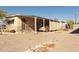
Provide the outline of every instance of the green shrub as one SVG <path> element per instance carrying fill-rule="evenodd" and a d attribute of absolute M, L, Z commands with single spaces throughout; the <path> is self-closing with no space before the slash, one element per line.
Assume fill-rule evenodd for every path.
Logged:
<path fill-rule="evenodd" d="M 67 20 L 67 24 L 69 25 L 69 29 L 73 29 L 74 24 L 75 24 L 74 20 Z"/>

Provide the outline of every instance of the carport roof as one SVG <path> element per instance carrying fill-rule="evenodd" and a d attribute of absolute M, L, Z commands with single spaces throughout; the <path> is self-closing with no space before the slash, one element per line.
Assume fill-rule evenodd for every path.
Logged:
<path fill-rule="evenodd" d="M 10 15 L 5 17 L 7 18 L 18 17 L 22 17 L 20 18 L 25 17 L 33 18 L 36 17 L 39 19 L 44 19 L 56 22 L 60 22 L 64 23 L 64 21 L 62 21 L 54 20 L 42 17 L 38 16 L 30 15 L 23 15 L 17 14 L 15 15 Z"/>
<path fill-rule="evenodd" d="M 38 16 L 30 15 L 8 15 L 10 16 L 6 16 L 6 18 L 17 17 L 28 17 L 32 18 L 37 17 L 39 19 L 41 19 L 52 20 L 50 19 Z"/>

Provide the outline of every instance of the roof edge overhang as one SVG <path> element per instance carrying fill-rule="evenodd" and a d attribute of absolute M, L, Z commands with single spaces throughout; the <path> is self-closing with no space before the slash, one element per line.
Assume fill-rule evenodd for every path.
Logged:
<path fill-rule="evenodd" d="M 8 15 L 10 16 L 6 16 L 6 18 L 18 17 L 26 17 L 33 18 L 37 17 L 37 19 L 41 19 L 52 20 L 50 19 L 38 16 L 30 15 Z"/>

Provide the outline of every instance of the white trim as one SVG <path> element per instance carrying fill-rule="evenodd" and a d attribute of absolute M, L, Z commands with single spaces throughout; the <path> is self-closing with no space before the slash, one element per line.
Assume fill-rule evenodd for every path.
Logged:
<path fill-rule="evenodd" d="M 36 35 L 37 31 L 37 17 L 34 17 L 35 26 L 35 30 L 34 32 Z"/>
<path fill-rule="evenodd" d="M 43 33 L 45 30 L 45 19 L 43 19 L 43 28 L 44 26 Z"/>

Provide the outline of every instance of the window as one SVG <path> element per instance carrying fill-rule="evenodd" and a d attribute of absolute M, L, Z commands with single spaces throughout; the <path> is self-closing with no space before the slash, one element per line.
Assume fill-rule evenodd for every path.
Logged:
<path fill-rule="evenodd" d="M 14 22 L 14 20 L 10 20 L 9 22 L 8 20 L 8 24 L 13 24 Z"/>

